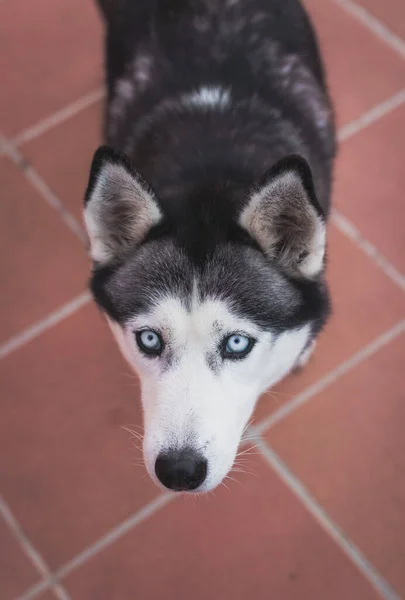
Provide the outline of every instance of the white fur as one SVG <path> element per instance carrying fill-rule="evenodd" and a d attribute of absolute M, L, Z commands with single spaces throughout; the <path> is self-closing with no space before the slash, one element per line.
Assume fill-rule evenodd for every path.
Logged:
<path fill-rule="evenodd" d="M 317 344 L 316 340 L 313 340 L 303 353 L 300 356 L 297 362 L 297 368 L 301 369 L 302 368 L 306 366 L 311 358 L 315 350 Z"/>
<path fill-rule="evenodd" d="M 308 248 L 309 253 L 307 258 L 300 263 L 300 272 L 306 277 L 311 278 L 319 274 L 323 267 L 326 241 L 326 230 L 325 225 L 320 218 L 316 215 L 314 210 L 314 216 L 315 230 Z"/>
<path fill-rule="evenodd" d="M 166 298 L 151 313 L 139 316 L 127 324 L 123 329 L 117 324 L 110 322 L 111 328 L 126 359 L 139 376 L 141 381 L 145 431 L 144 444 L 144 460 L 151 477 L 158 483 L 154 469 L 157 456 L 160 452 L 191 445 L 202 453 L 208 462 L 208 476 L 197 492 L 210 491 L 221 482 L 232 467 L 243 431 L 251 415 L 259 395 L 282 378 L 294 367 L 308 340 L 309 326 L 283 333 L 278 338 L 267 332 L 263 332 L 250 322 L 236 317 L 221 300 L 208 300 L 200 303 L 195 295 L 191 311 L 187 310 L 177 298 Z M 258 341 L 249 355 L 241 360 L 220 362 L 217 372 L 207 364 L 207 353 L 217 349 L 223 335 L 228 335 L 234 332 L 244 332 Z M 152 358 L 144 356 L 137 347 L 134 332 L 142 328 L 150 328 L 160 332 L 170 348 L 173 358 L 171 364 L 165 364 L 164 356 Z M 218 322 L 223 326 L 223 332 L 218 332 Z"/>
<path fill-rule="evenodd" d="M 230 105 L 230 91 L 217 86 L 202 86 L 197 90 L 183 96 L 181 100 L 183 105 L 196 108 L 218 108 L 222 109 Z"/>

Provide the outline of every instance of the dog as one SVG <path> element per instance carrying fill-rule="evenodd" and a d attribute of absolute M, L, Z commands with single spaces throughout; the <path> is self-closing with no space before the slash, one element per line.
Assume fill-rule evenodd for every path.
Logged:
<path fill-rule="evenodd" d="M 125 359 L 140 377 L 144 418 L 143 455 L 151 479 L 164 488 L 178 492 L 208 492 L 221 483 L 232 468 L 242 436 L 260 395 L 307 360 L 331 309 L 325 277 L 326 224 L 329 212 L 334 160 L 336 150 L 334 116 L 316 36 L 303 6 L 294 0 L 97 0 L 106 28 L 105 49 L 107 97 L 104 123 L 106 145 L 95 151 L 85 198 L 84 217 L 93 265 L 90 285 L 94 299 L 106 317 Z"/>

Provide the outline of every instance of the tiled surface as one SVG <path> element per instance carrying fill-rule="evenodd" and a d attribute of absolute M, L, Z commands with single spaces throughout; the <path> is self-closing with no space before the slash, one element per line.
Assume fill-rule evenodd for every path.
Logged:
<path fill-rule="evenodd" d="M 405 30 L 404 7 L 403 0 L 386 0 L 382 3 L 381 0 L 361 0 L 360 4 L 374 17 L 379 19 L 384 24 L 394 33 L 398 36 L 405 38 Z"/>
<path fill-rule="evenodd" d="M 38 581 L 40 577 L 30 560 L 25 554 L 19 543 L 1 516 L 0 517 L 0 597 L 4 600 L 12 600 L 18 595 L 22 593 L 30 586 Z"/>
<path fill-rule="evenodd" d="M 136 581 L 136 595 L 140 598 L 164 598 L 174 600 L 180 597 L 202 600 L 222 598 L 266 600 L 270 597 L 286 600 L 322 598 L 341 600 L 349 589 L 354 599 L 365 600 L 378 598 L 354 568 L 275 475 L 269 471 L 263 459 L 258 457 L 251 462 L 257 476 L 246 475 L 240 478 L 240 485 L 231 481 L 228 489 L 222 488 L 212 496 L 196 502 L 186 502 L 181 497 L 163 509 L 154 517 L 123 538 L 115 547 L 103 552 L 92 562 L 67 578 L 66 585 L 73 598 L 107 600 L 114 597 L 123 600 L 132 600 Z"/>
<path fill-rule="evenodd" d="M 37 597 L 37 600 L 56 600 L 61 597 L 59 596 L 57 596 L 54 592 L 50 591 L 47 591 Z"/>
<path fill-rule="evenodd" d="M 0 359 L 0 491 L 25 534 L 53 573 L 61 568 L 67 595 L 51 589 L 37 595 L 38 600 L 109 600 L 177 598 L 181 596 L 204 600 L 222 598 L 362 600 L 380 597 L 343 550 L 346 537 L 336 544 L 292 491 L 259 455 L 247 456 L 249 471 L 208 497 L 176 500 L 155 511 L 150 503 L 160 495 L 139 464 L 140 454 L 120 425 L 141 426 L 138 384 L 120 358 L 105 324 L 93 306 L 86 305 Z M 315 499 L 370 562 L 369 570 L 387 580 L 400 597 L 405 597 L 404 429 L 405 425 L 403 371 L 405 367 L 405 335 L 387 342 L 367 358 L 365 348 L 405 318 L 405 291 L 334 224 L 329 229 L 329 278 L 335 312 L 308 367 L 267 394 L 257 407 L 256 422 L 262 422 L 292 398 L 336 373 L 336 378 L 289 415 L 262 434 Z M 101 26 L 92 0 L 5 0 L 0 3 L 0 128 L 9 140 L 101 85 Z M 78 238 L 7 155 L 0 158 L 0 256 L 8 258 L 1 261 L 0 344 L 41 320 L 83 291 L 88 274 L 88 260 Z M 405 271 L 403 179 L 405 104 L 346 140 L 341 146 L 336 172 L 335 205 L 399 271 Z M 305 0 L 318 29 L 340 125 L 350 122 L 405 87 L 405 59 L 332 0 Z M 19 150 L 72 215 L 79 218 L 91 155 L 100 141 L 102 103 L 95 102 L 21 145 Z M 0 598 L 15 600 L 42 578 L 25 552 L 19 536 L 0 520 Z M 360 1 L 398 35 L 404 35 L 405 9 L 402 2 Z M 129 533 L 120 528 L 128 517 L 142 514 Z M 347 361 L 354 355 L 360 357 L 355 367 Z"/>
<path fill-rule="evenodd" d="M 320 45 L 326 62 L 328 79 L 335 105 L 338 125 L 342 125 L 357 118 L 374 105 L 405 87 L 405 61 L 361 24 L 331 0 L 305 0 L 305 4 L 308 8 L 313 21 L 317 28 Z"/>
<path fill-rule="evenodd" d="M 403 191 L 405 187 L 404 155 L 405 151 L 404 135 L 405 127 L 405 104 L 382 119 L 342 144 L 340 156 L 337 162 L 336 179 L 336 203 L 339 208 L 366 236 L 401 272 L 405 272 L 405 240 L 404 219 L 405 215 Z"/>
<path fill-rule="evenodd" d="M 404 570 L 405 540 L 404 502 L 405 494 L 405 438 L 403 434 L 405 419 L 404 359 L 405 334 L 340 379 L 324 393 L 318 395 L 288 418 L 285 422 L 275 426 L 268 434 L 269 442 L 356 544 L 363 548 L 368 557 L 388 578 L 400 593 L 405 597 L 405 574 Z"/>
<path fill-rule="evenodd" d="M 46 202 L 8 159 L 3 157 L 0 162 L 1 199 L 0 206 L 0 255 L 8 259 L 0 261 L 0 277 L 2 290 L 0 296 L 0 342 L 3 342 L 37 320 L 43 318 L 62 304 L 70 300 L 85 289 L 88 273 L 88 264 L 80 242 L 64 224 L 55 210 L 48 206 Z"/>
<path fill-rule="evenodd" d="M 102 128 L 102 102 L 97 103 L 85 109 L 64 123 L 22 146 L 21 150 L 29 161 L 47 182 L 69 210 L 79 221 L 82 217 L 82 207 L 84 195 L 88 180 L 89 169 L 94 151 L 101 142 Z"/>
<path fill-rule="evenodd" d="M 58 596 L 54 593 L 51 591 L 47 591 L 36 598 L 38 598 L 38 600 L 57 600 Z"/>
<path fill-rule="evenodd" d="M 91 91 L 102 83 L 102 75 L 101 28 L 94 2 L 89 0 L 13 0 L 0 3 L 0 70 L 2 90 L 8 93 L 0 93 L 0 129 L 10 136 L 14 135 L 84 94 Z"/>

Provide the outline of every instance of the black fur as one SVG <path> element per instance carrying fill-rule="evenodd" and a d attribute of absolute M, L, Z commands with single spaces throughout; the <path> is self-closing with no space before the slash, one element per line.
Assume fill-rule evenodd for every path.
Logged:
<path fill-rule="evenodd" d="M 293 278 L 265 257 L 255 241 L 238 225 L 237 218 L 251 191 L 275 169 L 284 169 L 292 160 L 300 173 L 306 190 L 319 215 L 326 219 L 329 212 L 335 141 L 334 121 L 315 35 L 304 9 L 297 0 L 113 0 L 98 0 L 106 22 L 106 62 L 108 94 L 105 129 L 107 143 L 117 151 L 111 157 L 122 162 L 139 180 L 139 172 L 153 189 L 163 213 L 163 218 L 125 260 L 113 267 L 94 268 L 91 286 L 96 302 L 114 319 L 122 323 L 130 316 L 148 308 L 167 291 L 176 291 L 186 303 L 191 294 L 193 281 L 197 276 L 200 295 L 226 298 L 237 312 L 252 319 L 263 327 L 278 331 L 311 322 L 315 335 L 326 320 L 330 307 L 323 275 L 310 281 Z M 229 106 L 205 110 L 193 108 L 181 99 L 202 86 L 218 86 L 230 94 Z M 101 164 L 99 155 L 93 163 L 86 199 L 90 196 Z M 286 159 L 291 154 L 302 158 Z"/>

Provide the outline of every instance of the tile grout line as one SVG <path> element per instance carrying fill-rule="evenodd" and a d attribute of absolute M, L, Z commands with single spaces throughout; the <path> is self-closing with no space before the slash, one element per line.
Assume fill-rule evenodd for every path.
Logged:
<path fill-rule="evenodd" d="M 34 547 L 23 531 L 21 527 L 2 496 L 0 496 L 0 512 L 10 531 L 13 535 L 20 543 L 31 562 L 43 578 L 48 578 L 50 574 L 50 571 L 41 555 Z"/>
<path fill-rule="evenodd" d="M 91 298 L 90 292 L 85 291 L 47 315 L 44 319 L 38 321 L 29 327 L 0 345 L 0 360 L 4 358 L 37 337 L 45 331 L 49 329 L 71 315 L 90 302 Z"/>
<path fill-rule="evenodd" d="M 362 363 L 378 351 L 405 332 L 405 319 L 404 319 L 375 339 L 349 358 L 341 363 L 303 391 L 295 396 L 274 412 L 260 421 L 257 425 L 253 425 L 250 429 L 255 433 L 259 435 L 266 431 L 277 424 L 298 408 L 306 403 L 344 375 Z"/>
<path fill-rule="evenodd" d="M 42 119 L 33 125 L 19 132 L 15 137 L 11 139 L 11 143 L 15 148 L 33 140 L 57 126 L 63 123 L 101 100 L 105 97 L 105 91 L 103 87 L 100 87 L 70 103 L 57 111 Z"/>
<path fill-rule="evenodd" d="M 335 209 L 332 210 L 331 220 L 334 224 L 343 234 L 354 242 L 364 254 L 366 254 L 376 266 L 400 288 L 405 292 L 405 276 L 396 269 L 396 267 L 378 251 L 376 247 L 363 237 L 357 228 L 341 213 Z"/>
<path fill-rule="evenodd" d="M 35 585 L 42 591 L 48 588 L 47 580 L 51 577 L 51 572 L 42 556 L 29 539 L 9 507 L 2 496 L 0 496 L 0 512 L 10 531 L 27 557 L 43 579 L 44 580 Z M 50 587 L 57 597 L 61 600 L 70 600 L 70 598 L 63 586 L 59 584 Z"/>
<path fill-rule="evenodd" d="M 24 594 L 18 597 L 18 600 L 30 600 L 34 598 L 43 591 L 44 587 L 58 586 L 61 579 L 84 564 L 89 560 L 146 520 L 175 499 L 175 494 L 169 493 L 163 493 L 148 503 L 118 525 L 110 530 L 85 549 L 77 554 L 70 560 L 52 574 L 48 574 L 47 581 L 41 584 L 37 584 L 28 589 Z"/>
<path fill-rule="evenodd" d="M 58 580 L 64 577 L 83 564 L 137 526 L 146 520 L 162 508 L 175 499 L 175 494 L 171 493 L 163 493 L 147 504 L 117 526 L 102 536 L 95 542 L 90 545 L 84 550 L 78 554 L 55 572 L 53 578 Z"/>
<path fill-rule="evenodd" d="M 52 591 L 53 589 L 52 585 L 50 584 L 50 580 L 44 580 L 34 585 L 29 588 L 14 600 L 32 600 L 44 592 L 48 591 Z"/>
<path fill-rule="evenodd" d="M 376 247 L 364 237 L 354 224 L 338 210 L 332 207 L 332 214 L 331 219 L 340 231 L 355 243 L 360 250 L 367 255 L 380 270 L 405 292 L 405 278 L 388 259 L 386 259 Z M 400 106 L 405 103 L 405 88 L 404 88 L 388 99 L 376 105 L 357 119 L 341 127 L 338 131 L 338 138 L 339 142 L 344 142 L 390 113 Z"/>
<path fill-rule="evenodd" d="M 401 90 L 383 101 L 375 105 L 357 118 L 340 127 L 337 134 L 339 142 L 343 142 L 370 126 L 405 103 L 405 88 L 402 88 Z"/>
<path fill-rule="evenodd" d="M 298 477 L 293 474 L 277 454 L 263 438 L 259 435 L 257 438 L 257 446 L 264 458 L 280 478 L 331 538 L 334 542 L 346 556 L 351 563 L 354 564 L 371 586 L 386 600 L 401 600 L 400 596 L 394 591 L 388 582 L 379 572 L 369 560 L 364 556 L 362 552 L 340 528 L 331 518 L 326 511 L 311 494 Z"/>
<path fill-rule="evenodd" d="M 57 212 L 72 233 L 85 245 L 86 240 L 86 236 L 83 229 L 76 219 L 65 207 L 61 201 L 32 166 L 28 164 L 18 151 L 4 136 L 0 136 L 0 146 L 3 150 L 5 155 L 18 167 L 22 174 L 37 191 L 42 199 Z"/>
<path fill-rule="evenodd" d="M 388 46 L 403 58 L 405 58 L 405 43 L 402 38 L 390 30 L 390 29 L 383 21 L 376 17 L 363 6 L 353 0 L 330 0 L 340 6 L 349 14 L 362 24 L 377 37 L 383 41 Z"/>

